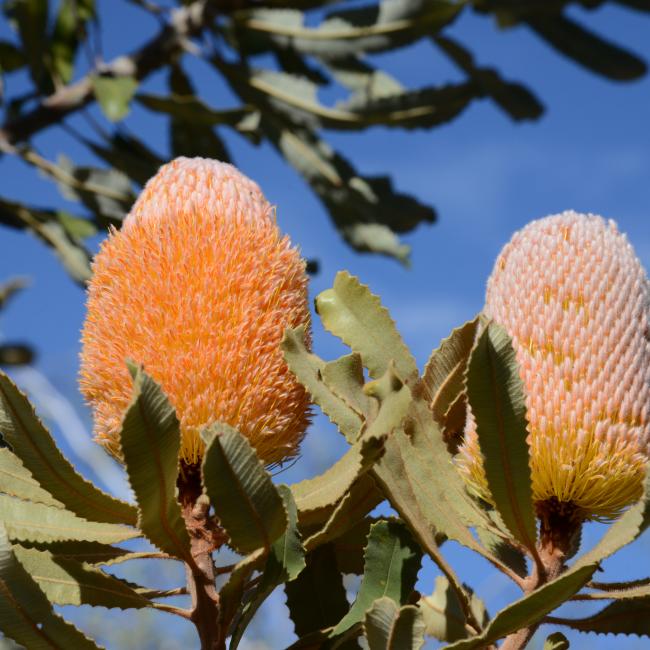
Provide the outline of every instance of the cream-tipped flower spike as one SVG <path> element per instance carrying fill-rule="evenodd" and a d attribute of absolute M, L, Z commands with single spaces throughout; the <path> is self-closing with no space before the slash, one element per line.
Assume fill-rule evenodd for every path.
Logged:
<path fill-rule="evenodd" d="M 551 511 L 569 513 L 581 520 L 610 520 L 641 496 L 650 443 L 650 282 L 626 237 L 618 231 L 615 222 L 570 211 L 535 221 L 516 233 L 500 254 L 487 286 L 485 315 L 505 327 L 512 339 L 526 392 L 533 498 L 542 519 Z M 473 418 L 469 413 L 464 442 L 458 457 L 459 467 L 473 491 L 490 501 Z"/>
<path fill-rule="evenodd" d="M 286 327 L 310 326 L 305 262 L 278 229 L 272 208 L 257 185 L 231 165 L 206 159 L 179 158 L 162 167 L 146 185 L 120 230 L 111 232 L 94 261 L 87 302 L 87 317 L 83 328 L 80 379 L 81 390 L 95 412 L 95 439 L 120 458 L 119 434 L 122 416 L 131 398 L 132 382 L 125 360 L 138 362 L 162 387 L 177 412 L 181 426 L 181 458 L 187 465 L 199 462 L 203 452 L 200 429 L 216 421 L 226 422 L 246 435 L 262 459 L 270 465 L 295 456 L 309 420 L 308 395 L 286 367 L 279 345 Z"/>

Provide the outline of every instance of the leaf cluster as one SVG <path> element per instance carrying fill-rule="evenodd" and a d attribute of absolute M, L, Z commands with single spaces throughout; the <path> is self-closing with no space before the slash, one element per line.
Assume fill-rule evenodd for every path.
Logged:
<path fill-rule="evenodd" d="M 205 648 L 237 648 L 257 610 L 276 588 L 283 587 L 297 639 L 292 648 L 354 648 L 362 636 L 370 649 L 421 648 L 427 635 L 439 639 L 447 649 L 490 648 L 500 639 L 545 623 L 587 632 L 650 635 L 644 616 L 650 596 L 647 578 L 629 583 L 594 582 L 603 560 L 636 539 L 650 524 L 650 478 L 641 499 L 612 524 L 598 544 L 553 576 L 531 583 L 531 576 L 542 570 L 526 445 L 526 410 L 512 343 L 502 328 L 478 318 L 453 331 L 432 354 L 422 374 L 379 298 L 350 274 L 338 273 L 332 288 L 320 293 L 315 304 L 324 326 L 351 348 L 351 353 L 327 362 L 308 350 L 303 329 L 287 330 L 282 345 L 287 365 L 350 444 L 346 454 L 322 474 L 292 485 L 276 485 L 246 438 L 223 422 L 204 429 L 205 452 L 200 468 L 179 465 L 180 434 L 177 416 L 159 386 L 141 368 L 132 366 L 133 396 L 122 422 L 121 451 L 136 505 L 108 496 L 82 477 L 63 456 L 28 401 L 7 376 L 0 373 L 0 585 L 0 631 L 27 648 L 98 647 L 55 612 L 55 605 L 88 605 L 124 609 L 151 608 L 194 621 Z M 492 616 L 482 598 L 461 581 L 443 553 L 449 539 L 480 555 L 522 589 L 521 597 Z M 475 418 L 492 504 L 470 495 L 454 465 L 459 418 L 456 412 L 470 404 Z M 116 577 L 109 570 L 116 563 L 136 562 L 144 557 L 185 563 L 189 576 L 204 576 L 202 585 L 193 580 L 166 593 Z M 598 613 L 568 620 L 551 613 L 569 599 L 610 601 Z M 424 553 L 438 566 L 439 574 L 430 595 L 414 591 Z M 169 605 L 167 597 L 190 593 L 192 610 Z M 375 517 L 372 510 L 385 499 L 399 516 Z M 345 577 L 359 575 L 359 586 L 351 602 L 347 601 Z M 568 648 L 565 637 L 557 631 L 547 639 L 547 648 Z M 228 547 L 239 555 L 236 564 L 222 565 L 220 549 Z M 198 587 L 215 596 L 206 618 Z M 132 551 L 132 540 L 142 538 L 145 550 Z M 200 558 L 208 558 L 209 579 Z M 206 532 L 214 536 L 205 551 Z M 215 577 L 225 579 L 217 593 Z M 196 527 L 203 506 L 203 527 Z"/>

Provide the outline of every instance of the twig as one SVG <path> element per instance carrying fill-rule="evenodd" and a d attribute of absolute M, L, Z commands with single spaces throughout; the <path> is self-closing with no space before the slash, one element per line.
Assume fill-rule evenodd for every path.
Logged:
<path fill-rule="evenodd" d="M 186 587 L 180 587 L 175 589 L 163 590 L 146 590 L 138 591 L 139 595 L 143 596 L 149 599 L 158 598 L 165 598 L 184 595 L 188 595 L 188 591 Z"/>
<path fill-rule="evenodd" d="M 642 586 L 650 585 L 650 577 L 624 582 L 613 582 L 609 583 L 605 582 L 598 582 L 594 581 L 587 584 L 588 588 L 604 591 L 622 591 L 624 590 Z"/>
<path fill-rule="evenodd" d="M 152 603 L 151 606 L 154 610 L 155 609 L 179 616 L 188 620 L 191 620 L 192 611 L 172 606 L 159 603 Z"/>
<path fill-rule="evenodd" d="M 531 573 L 526 580 L 525 594 L 530 594 L 544 584 L 553 580 L 563 573 L 566 567 L 565 562 L 571 556 L 575 539 L 579 534 L 582 524 L 581 513 L 569 504 L 558 503 L 553 500 L 537 504 L 537 513 L 541 521 L 540 528 L 540 537 L 535 555 L 540 559 L 534 565 Z M 524 650 L 542 621 L 539 621 L 506 637 L 499 650 Z"/>
<path fill-rule="evenodd" d="M 222 575 L 227 573 L 231 573 L 233 570 L 237 565 L 236 563 L 232 563 L 234 564 L 219 566 L 215 567 L 215 571 L 216 575 Z"/>
<path fill-rule="evenodd" d="M 212 22 L 218 11 L 227 11 L 231 9 L 227 4 L 232 0 L 224 0 L 218 3 L 210 0 L 197 0 L 191 4 L 173 11 L 169 23 L 163 26 L 157 35 L 140 48 L 128 55 L 121 56 L 102 66 L 100 70 L 96 67 L 81 79 L 58 90 L 50 96 L 42 99 L 36 108 L 7 121 L 0 128 L 0 151 L 13 152 L 12 145 L 29 138 L 33 135 L 55 124 L 94 101 L 94 94 L 92 77 L 99 72 L 103 75 L 116 77 L 129 75 L 141 81 L 157 69 L 165 66 L 178 52 L 182 51 L 186 40 L 200 35 Z"/>
<path fill-rule="evenodd" d="M 59 166 L 49 161 L 41 156 L 32 149 L 28 148 L 18 148 L 15 153 L 28 163 L 36 167 L 51 177 L 72 188 L 104 196 L 120 202 L 129 203 L 132 201 L 132 197 L 104 186 L 95 183 L 82 181 L 71 175 Z"/>
<path fill-rule="evenodd" d="M 186 565 L 187 591 L 191 598 L 190 620 L 195 624 L 199 637 L 201 650 L 225 650 L 225 637 L 220 620 L 220 598 L 216 588 L 216 573 L 212 553 L 220 547 L 226 540 L 225 534 L 210 515 L 210 501 L 202 492 L 200 473 L 196 466 L 182 465 L 178 481 L 179 499 L 191 544 L 192 563 Z"/>

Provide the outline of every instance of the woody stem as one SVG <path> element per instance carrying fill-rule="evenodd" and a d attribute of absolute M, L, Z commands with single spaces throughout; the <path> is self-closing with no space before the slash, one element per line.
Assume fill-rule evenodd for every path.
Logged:
<path fill-rule="evenodd" d="M 540 520 L 540 538 L 537 546 L 537 550 L 541 566 L 535 565 L 525 581 L 524 593 L 529 594 L 542 585 L 555 579 L 566 569 L 565 562 L 574 554 L 582 523 L 581 513 L 571 503 L 560 503 L 555 500 L 550 500 L 537 505 L 537 513 Z M 524 650 L 541 623 L 540 621 L 506 637 L 499 650 Z"/>
<path fill-rule="evenodd" d="M 215 528 L 209 513 L 210 506 L 209 501 L 202 493 L 199 474 L 186 467 L 179 478 L 179 497 L 183 515 L 191 539 L 191 552 L 195 565 L 185 564 L 186 571 L 187 589 L 191 597 L 191 610 L 190 619 L 196 627 L 200 641 L 201 650 L 225 650 L 225 640 L 219 622 L 220 600 L 215 584 L 216 572 L 212 554 L 219 546 L 221 542 L 215 532 Z"/>

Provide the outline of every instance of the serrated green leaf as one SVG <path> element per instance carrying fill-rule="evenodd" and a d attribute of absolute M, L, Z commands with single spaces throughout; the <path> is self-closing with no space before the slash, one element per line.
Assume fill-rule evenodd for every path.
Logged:
<path fill-rule="evenodd" d="M 366 394 L 377 399 L 379 405 L 377 413 L 373 420 L 367 425 L 361 435 L 361 440 L 367 440 L 373 437 L 386 437 L 402 425 L 411 404 L 411 392 L 407 386 L 396 373 L 394 365 L 391 359 L 385 373 L 379 378 L 366 384 L 363 389 Z"/>
<path fill-rule="evenodd" d="M 348 124 L 356 126 L 357 122 L 363 126 L 380 125 L 390 128 L 415 129 L 415 128 L 428 129 L 445 123 L 459 116 L 470 104 L 475 99 L 481 96 L 481 89 L 472 81 L 436 86 L 427 86 L 383 96 L 370 96 L 366 93 L 357 93 L 335 105 L 334 109 L 340 113 L 348 113 L 345 124 L 340 124 L 337 128 L 349 128 Z"/>
<path fill-rule="evenodd" d="M 332 630 L 331 637 L 346 632 L 350 627 L 363 621 L 366 612 L 378 598 L 387 597 L 399 604 L 406 603 L 414 587 L 421 560 L 421 551 L 405 526 L 395 521 L 380 521 L 371 527 L 365 554 L 364 574 L 357 596 L 348 613 Z"/>
<path fill-rule="evenodd" d="M 414 358 L 402 340 L 388 311 L 381 303 L 379 298 L 371 293 L 368 287 L 347 272 L 343 271 L 337 274 L 332 288 L 321 293 L 316 299 L 316 308 L 325 328 L 346 343 L 352 350 L 360 355 L 372 378 L 380 378 L 387 370 L 391 361 L 394 362 L 397 375 L 405 382 L 417 375 L 418 369 Z"/>
<path fill-rule="evenodd" d="M 645 62 L 630 52 L 594 34 L 565 15 L 556 14 L 550 15 L 539 15 L 529 17 L 526 21 L 536 34 L 544 39 L 553 47 L 562 53 L 593 72 L 614 80 L 624 81 L 636 79 L 643 76 L 647 70 Z"/>
<path fill-rule="evenodd" d="M 369 650 L 420 650 L 424 643 L 424 636 L 425 626 L 420 609 L 412 605 L 407 605 L 400 608 L 391 598 L 383 597 L 375 601 L 372 606 L 366 613 L 364 623 L 364 630 Z"/>
<path fill-rule="evenodd" d="M 380 519 L 366 516 L 357 520 L 342 533 L 332 538 L 332 545 L 336 555 L 337 565 L 340 572 L 344 574 L 349 574 L 362 575 L 364 568 L 364 555 L 371 526 Z"/>
<path fill-rule="evenodd" d="M 294 329 L 288 328 L 285 332 L 281 345 L 285 360 L 290 370 L 311 395 L 312 399 L 323 411 L 327 416 L 340 430 L 351 444 L 357 439 L 363 420 L 338 396 L 324 383 L 322 373 L 326 365 L 323 360 L 306 349 L 304 341 L 304 326 Z"/>
<path fill-rule="evenodd" d="M 456 642 L 449 646 L 445 646 L 446 650 L 468 650 L 485 646 L 518 630 L 533 625 L 562 604 L 589 582 L 601 561 L 638 537 L 647 526 L 650 519 L 649 497 L 650 493 L 650 475 L 646 479 L 644 497 L 621 516 L 608 530 L 600 541 L 593 549 L 577 559 L 575 563 L 563 574 L 507 607 L 496 615 L 480 635 L 468 640 Z"/>
<path fill-rule="evenodd" d="M 132 400 L 124 415 L 120 440 L 127 474 L 138 504 L 138 526 L 149 541 L 161 550 L 192 564 L 189 537 L 176 496 L 180 442 L 179 424 L 175 412 L 157 383 L 150 378 L 142 368 L 137 368 L 134 375 Z"/>
<path fill-rule="evenodd" d="M 0 520 L 4 525 L 10 538 L 16 541 L 41 542 L 72 540 L 96 541 L 110 544 L 138 537 L 140 533 L 135 529 L 115 524 L 90 522 L 75 515 L 68 510 L 22 500 L 5 495 L 0 495 Z"/>
<path fill-rule="evenodd" d="M 284 48 L 274 49 L 273 53 L 278 63 L 279 68 L 285 72 L 304 77 L 310 81 L 319 85 L 324 86 L 329 83 L 328 77 L 322 72 L 320 68 L 315 66 L 302 55 L 293 49 Z"/>
<path fill-rule="evenodd" d="M 303 637 L 314 632 L 335 626 L 350 609 L 333 545 L 325 544 L 307 555 L 305 568 L 296 579 L 284 585 L 290 615 L 297 637 Z"/>
<path fill-rule="evenodd" d="M 511 604 L 496 614 L 491 621 L 480 634 L 469 639 L 460 640 L 444 647 L 444 650 L 471 650 L 484 647 L 518 630 L 534 625 L 550 612 L 561 605 L 587 583 L 596 569 L 596 565 L 592 564 L 586 566 L 574 567 L 564 574 Z"/>
<path fill-rule="evenodd" d="M 288 524 L 286 532 L 277 540 L 273 544 L 262 574 L 259 585 L 252 597 L 248 599 L 234 627 L 229 648 L 236 650 L 248 625 L 261 605 L 277 586 L 285 582 L 295 580 L 306 566 L 305 556 L 297 526 L 298 519 L 296 506 L 290 489 L 284 484 L 277 487 L 287 512 Z"/>
<path fill-rule="evenodd" d="M 560 624 L 582 632 L 593 632 L 599 634 L 633 634 L 641 636 L 650 636 L 650 597 L 627 600 L 619 600 L 608 605 L 593 615 L 585 618 L 578 619 L 550 617 L 553 624 Z"/>
<path fill-rule="evenodd" d="M 294 580 L 305 566 L 305 554 L 298 529 L 298 514 L 296 505 L 289 487 L 285 485 L 279 485 L 278 489 L 287 512 L 288 520 L 287 531 L 273 544 L 269 561 L 278 567 L 283 580 Z"/>
<path fill-rule="evenodd" d="M 7 41 L 2 40 L 0 43 L 0 72 L 9 73 L 19 69 L 25 65 L 26 65 L 25 53 L 15 45 Z"/>
<path fill-rule="evenodd" d="M 322 474 L 313 478 L 305 480 L 291 486 L 291 490 L 295 499 L 299 512 L 306 512 L 335 506 L 342 499 L 359 476 L 369 470 L 372 465 L 381 455 L 385 438 L 388 432 L 377 436 L 371 435 L 365 436 L 345 453 L 343 457 Z"/>
<path fill-rule="evenodd" d="M 531 551 L 535 553 L 537 530 L 532 494 L 532 484 L 529 460 L 529 447 L 526 441 L 528 435 L 524 389 L 511 339 L 502 327 L 492 322 L 484 330 L 477 341 L 468 364 L 466 385 L 467 395 L 476 423 L 476 428 L 488 484 L 496 508 L 508 529 L 518 541 Z"/>
<path fill-rule="evenodd" d="M 612 600 L 640 598 L 650 597 L 650 578 L 647 578 L 628 582 L 616 583 L 599 583 L 589 584 L 590 588 L 600 590 L 580 595 L 580 600 Z"/>
<path fill-rule="evenodd" d="M 16 546 L 12 549 L 18 560 L 43 591 L 50 602 L 59 605 L 88 605 L 124 609 L 134 608 L 138 609 L 150 606 L 150 602 L 125 582 L 87 564 L 59 556 L 54 556 L 50 552 Z"/>
<path fill-rule="evenodd" d="M 364 381 L 363 366 L 360 355 L 355 352 L 325 364 L 321 371 L 322 379 L 328 387 L 362 418 L 371 419 L 376 415 L 375 410 L 376 402 L 363 392 Z"/>
<path fill-rule="evenodd" d="M 361 475 L 333 510 L 327 510 L 323 519 L 316 519 L 313 515 L 306 520 L 305 524 L 313 531 L 315 526 L 317 532 L 313 532 L 305 541 L 305 546 L 309 551 L 329 541 L 336 540 L 358 524 L 370 512 L 384 500 L 384 495 L 380 492 L 371 476 L 366 473 Z"/>
<path fill-rule="evenodd" d="M 433 351 L 425 367 L 422 377 L 422 382 L 426 397 L 430 401 L 433 414 L 439 424 L 443 425 L 445 415 L 451 405 L 464 389 L 464 377 L 471 350 L 475 341 L 478 317 L 466 323 L 461 327 L 454 329 L 449 336 L 443 340 L 438 348 Z"/>
<path fill-rule="evenodd" d="M 112 77 L 105 77 L 96 75 L 92 77 L 92 82 L 95 96 L 105 116 L 109 121 L 114 122 L 120 121 L 128 114 L 130 109 L 129 105 L 136 92 L 138 86 L 138 82 L 135 78 L 126 76 Z"/>
<path fill-rule="evenodd" d="M 306 78 L 281 71 L 259 69 L 248 71 L 247 82 L 251 90 L 253 102 L 257 104 L 266 104 L 298 126 L 304 126 L 311 129 L 325 128 L 348 130 L 359 130 L 375 125 L 380 125 L 390 128 L 428 128 L 446 122 L 459 114 L 479 93 L 474 83 L 449 84 L 439 87 L 426 87 L 411 91 L 407 90 L 389 95 L 374 96 L 367 93 L 357 93 L 333 106 L 324 105 L 318 99 L 318 85 Z"/>
<path fill-rule="evenodd" d="M 323 64 L 339 83 L 354 93 L 366 98 L 378 98 L 398 94 L 404 91 L 404 86 L 392 76 L 385 71 L 375 68 L 366 60 L 360 57 L 352 55 L 352 56 L 322 59 Z"/>
<path fill-rule="evenodd" d="M 0 428 L 3 438 L 11 447 L 14 453 L 41 488 L 75 514 L 91 521 L 136 524 L 136 509 L 131 505 L 109 496 L 79 475 L 60 451 L 53 440 L 36 415 L 32 406 L 7 375 L 0 371 Z M 4 462 L 10 462 L 5 455 Z"/>
<path fill-rule="evenodd" d="M 63 541 L 53 541 L 36 543 L 20 542 L 25 548 L 48 552 L 55 561 L 59 558 L 73 560 L 90 564 L 102 564 L 109 565 L 136 557 L 142 554 L 132 552 L 112 545 L 83 540 L 65 540 Z"/>
<path fill-rule="evenodd" d="M 543 650 L 569 650 L 569 642 L 563 634 L 559 632 L 556 632 L 548 636 L 544 644 Z"/>
<path fill-rule="evenodd" d="M 469 637 L 474 632 L 467 625 L 466 619 L 456 593 L 452 588 L 447 578 L 443 576 L 437 576 L 434 591 L 431 596 L 422 597 L 419 602 L 426 628 L 426 635 L 434 637 L 441 641 L 449 642 Z M 471 607 L 477 621 L 483 626 L 489 621 L 483 603 L 475 594 L 471 594 Z"/>
<path fill-rule="evenodd" d="M 95 650 L 99 647 L 73 626 L 56 615 L 46 597 L 36 583 L 18 561 L 13 552 L 5 531 L 0 524 L 0 628 L 5 636 L 33 650 L 68 650 L 72 648 L 83 650 Z"/>
<path fill-rule="evenodd" d="M 203 483 L 216 514 L 230 538 L 230 543 L 239 553 L 248 554 L 261 547 L 270 552 L 272 544 L 287 530 L 288 520 L 282 497 L 272 482 L 269 474 L 246 438 L 234 429 L 223 423 L 216 423 L 203 432 L 206 447 L 202 468 Z"/>
<path fill-rule="evenodd" d="M 8 448 L 4 447 L 0 449 L 0 492 L 12 496 L 25 500 L 41 503 L 55 507 L 64 508 L 63 504 L 53 498 L 51 494 L 42 489 L 38 483 L 15 455 Z"/>
<path fill-rule="evenodd" d="M 409 524 L 423 546 L 431 554 L 436 555 L 438 544 L 436 540 L 441 534 L 457 541 L 469 548 L 490 557 L 474 538 L 468 526 L 487 527 L 493 526 L 485 514 L 481 512 L 466 492 L 463 481 L 453 465 L 439 429 L 431 416 L 427 403 L 421 399 L 414 399 L 410 405 L 405 425 L 407 431 L 395 431 L 386 441 L 384 454 L 375 466 L 373 472 L 394 507 Z"/>

